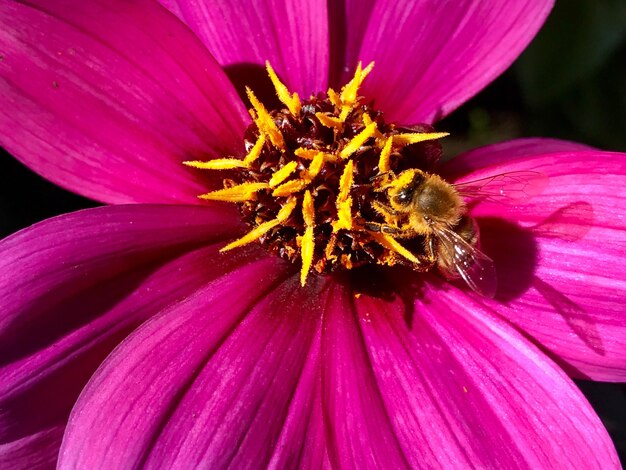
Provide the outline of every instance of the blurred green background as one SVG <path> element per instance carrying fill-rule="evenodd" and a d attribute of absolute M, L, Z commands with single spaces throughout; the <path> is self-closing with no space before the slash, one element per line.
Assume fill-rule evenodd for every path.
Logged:
<path fill-rule="evenodd" d="M 603 149 L 626 151 L 626 0 L 557 0 L 556 6 L 543 29 L 518 61 L 488 88 L 436 126 L 453 134 L 444 141 L 448 158 L 476 146 L 519 137 L 538 136 L 575 140 Z M 91 201 L 62 190 L 31 172 L 5 153 L 0 155 L 0 238 L 31 224 L 55 215 L 97 205 Z M 624 385 L 578 382 L 581 388 L 605 423 L 626 467 L 626 389 Z"/>
<path fill-rule="evenodd" d="M 455 154 L 463 150 L 485 144 L 522 136 L 551 137 L 579 141 L 604 149 L 626 151 L 626 0 L 559 0 L 545 26 L 512 68 L 474 99 L 441 123 L 440 127 L 453 132 L 448 154 Z"/>

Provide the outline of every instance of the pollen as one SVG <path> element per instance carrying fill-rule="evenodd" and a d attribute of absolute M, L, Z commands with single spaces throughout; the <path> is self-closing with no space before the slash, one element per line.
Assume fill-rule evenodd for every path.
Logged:
<path fill-rule="evenodd" d="M 243 221 L 250 227 L 245 235 L 223 247 L 223 253 L 256 242 L 271 252 L 299 266 L 300 280 L 303 287 L 313 273 L 326 274 L 370 264 L 420 266 L 424 253 L 424 239 L 403 240 L 401 235 L 374 230 L 389 221 L 390 216 L 380 189 L 391 175 L 412 168 L 427 170 L 442 151 L 438 139 L 448 135 L 424 124 L 411 127 L 401 127 L 385 121 L 383 113 L 375 109 L 360 93 L 361 86 L 374 67 L 373 62 L 364 67 L 359 63 L 352 79 L 338 91 L 332 88 L 303 100 L 298 94 L 290 91 L 270 64 L 266 62 L 266 69 L 281 106 L 277 109 L 268 109 L 257 97 L 252 89 L 246 88 L 252 122 L 245 133 L 241 152 L 228 156 L 216 156 L 206 161 L 185 161 L 185 165 L 195 169 L 214 172 L 222 177 L 223 185 L 198 197 L 202 199 L 237 204 Z"/>

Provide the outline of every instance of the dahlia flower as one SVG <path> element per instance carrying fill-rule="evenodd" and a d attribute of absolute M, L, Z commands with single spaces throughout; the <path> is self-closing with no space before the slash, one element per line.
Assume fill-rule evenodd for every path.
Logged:
<path fill-rule="evenodd" d="M 552 5 L 543 0 L 435 1 L 286 1 L 96 0 L 0 1 L 1 144 L 19 160 L 58 185 L 110 205 L 53 218 L 14 234 L 0 243 L 0 467 L 5 468 L 59 468 L 382 467 L 616 468 L 620 465 L 608 433 L 570 377 L 621 382 L 626 376 L 625 268 L 626 161 L 623 155 L 557 140 L 523 139 L 477 149 L 440 164 L 442 131 L 431 126 L 472 96 L 510 65 L 539 29 Z M 450 195 L 447 218 L 437 219 L 442 194 Z M 426 182 L 435 184 L 434 196 L 425 202 Z"/>

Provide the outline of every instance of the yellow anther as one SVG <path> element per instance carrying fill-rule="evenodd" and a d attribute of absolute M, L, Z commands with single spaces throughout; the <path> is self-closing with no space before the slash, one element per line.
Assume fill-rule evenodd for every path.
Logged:
<path fill-rule="evenodd" d="M 339 95 L 334 89 L 330 88 L 329 87 L 327 94 L 328 97 L 330 102 L 338 109 L 341 107 L 342 103 L 341 104 L 341 99 Z"/>
<path fill-rule="evenodd" d="M 288 219 L 297 204 L 296 198 L 290 198 L 285 205 L 281 209 L 277 215 L 277 218 L 261 224 L 239 239 L 232 242 L 221 249 L 220 252 L 224 252 L 250 243 L 258 239 L 270 230 Z"/>
<path fill-rule="evenodd" d="M 295 208 L 297 204 L 297 199 L 294 197 L 290 197 L 285 204 L 280 210 L 277 215 L 276 219 L 282 223 L 286 221 L 289 217 Z"/>
<path fill-rule="evenodd" d="M 232 187 L 214 191 L 198 196 L 199 198 L 207 200 L 213 200 L 231 202 L 242 202 L 256 199 L 256 193 L 261 190 L 270 188 L 268 183 L 260 182 L 262 183 L 245 183 Z"/>
<path fill-rule="evenodd" d="M 335 233 L 331 233 L 330 238 L 324 250 L 324 255 L 327 260 L 332 261 L 336 260 L 337 256 L 333 254 L 333 252 L 336 246 L 337 237 Z"/>
<path fill-rule="evenodd" d="M 373 137 L 377 129 L 377 126 L 375 122 L 373 122 L 365 127 L 360 133 L 353 137 L 347 145 L 342 149 L 340 153 L 340 157 L 345 159 L 349 157 L 359 149 L 369 138 Z"/>
<path fill-rule="evenodd" d="M 303 214 L 303 219 L 306 227 L 313 227 L 314 225 L 315 214 L 314 205 L 313 199 L 310 191 L 306 190 L 304 195 L 302 208 Z"/>
<path fill-rule="evenodd" d="M 288 178 L 290 174 L 294 172 L 297 167 L 297 161 L 291 161 L 285 165 L 280 169 L 273 174 L 269 182 L 269 187 L 273 188 L 281 184 L 284 180 Z"/>
<path fill-rule="evenodd" d="M 359 62 L 354 76 L 351 81 L 346 84 L 342 89 L 340 97 L 343 105 L 353 105 L 357 98 L 358 89 L 360 88 L 364 80 L 373 68 L 375 62 L 371 62 L 365 69 L 362 69 L 362 64 L 363 63 Z"/>
<path fill-rule="evenodd" d="M 309 166 L 307 170 L 307 177 L 310 181 L 317 176 L 323 166 L 325 160 L 325 156 L 323 152 L 318 152 Z"/>
<path fill-rule="evenodd" d="M 319 150 L 304 148 L 297 148 L 294 152 L 295 155 L 301 158 L 307 159 L 308 160 L 312 160 L 316 157 L 319 152 Z"/>
<path fill-rule="evenodd" d="M 351 159 L 346 165 L 342 174 L 340 178 L 339 187 L 339 193 L 337 197 L 337 202 L 342 201 L 347 199 L 351 188 L 353 183 L 353 173 L 354 163 Z"/>
<path fill-rule="evenodd" d="M 215 159 L 208 161 L 187 161 L 183 162 L 184 165 L 199 169 L 218 170 L 227 169 L 242 168 L 246 168 L 247 166 L 245 162 L 241 160 L 233 158 L 226 158 L 224 159 Z"/>
<path fill-rule="evenodd" d="M 284 140 L 282 134 L 276 125 L 272 117 L 262 103 L 259 101 L 250 88 L 246 87 L 246 92 L 249 100 L 254 108 L 255 113 L 251 113 L 251 114 L 261 133 L 267 135 L 274 146 L 278 147 L 280 150 L 284 149 Z"/>
<path fill-rule="evenodd" d="M 332 226 L 335 233 L 341 229 L 352 230 L 352 199 L 353 198 L 349 197 L 345 200 L 341 201 L 337 203 L 337 220 L 333 222 Z"/>
<path fill-rule="evenodd" d="M 314 203 L 310 191 L 305 191 L 302 207 L 302 213 L 305 226 L 305 232 L 301 239 L 301 252 L 302 264 L 300 280 L 303 287 L 306 283 L 306 279 L 310 270 L 314 253 L 314 222 L 315 216 Z"/>
<path fill-rule="evenodd" d="M 234 241 L 220 249 L 220 252 L 225 252 L 248 244 L 257 240 L 266 233 L 273 228 L 281 224 L 278 220 L 275 219 L 270 221 L 262 223 L 249 232 L 245 235 L 239 239 Z"/>
<path fill-rule="evenodd" d="M 450 134 L 445 132 L 441 132 L 439 133 L 407 133 L 397 134 L 393 136 L 393 143 L 403 146 L 421 142 L 430 140 L 434 140 L 439 139 L 445 137 Z"/>
<path fill-rule="evenodd" d="M 353 109 L 351 105 L 343 105 L 341 109 L 341 111 L 340 115 L 338 119 L 344 123 L 350 113 Z"/>
<path fill-rule="evenodd" d="M 298 192 L 306 188 L 309 183 L 310 182 L 302 179 L 295 179 L 287 182 L 275 188 L 271 194 L 275 197 L 282 197 L 289 196 Z"/>
<path fill-rule="evenodd" d="M 330 128 L 334 128 L 339 130 L 343 129 L 344 122 L 338 118 L 324 113 L 318 112 L 316 116 L 322 125 Z"/>
<path fill-rule="evenodd" d="M 420 264 L 420 260 L 408 250 L 395 240 L 394 238 L 387 234 L 375 232 L 368 232 L 379 244 L 388 249 L 400 255 L 415 264 Z"/>
<path fill-rule="evenodd" d="M 303 159 L 312 160 L 319 154 L 319 150 L 310 149 L 304 148 L 299 148 L 294 151 L 295 155 Z M 323 153 L 324 157 L 324 161 L 329 162 L 335 162 L 338 160 L 335 154 Z"/>
<path fill-rule="evenodd" d="M 258 138 L 256 142 L 253 147 L 243 160 L 247 167 L 258 158 L 266 141 L 265 135 L 261 134 Z"/>
<path fill-rule="evenodd" d="M 297 93 L 291 94 L 285 85 L 280 80 L 268 61 L 265 62 L 266 69 L 276 91 L 276 93 L 279 99 L 289 110 L 292 115 L 298 117 L 301 109 L 301 102 Z"/>
<path fill-rule="evenodd" d="M 394 138 L 389 136 L 386 140 L 382 150 L 379 157 L 379 165 L 378 163 L 379 174 L 386 173 L 390 171 L 390 160 L 391 150 Z"/>
<path fill-rule="evenodd" d="M 341 229 L 345 229 L 350 230 L 352 227 L 352 199 L 350 196 L 350 192 L 353 182 L 353 170 L 354 164 L 352 160 L 349 160 L 345 167 L 339 182 L 339 193 L 336 200 L 337 214 L 337 219 L 333 224 L 333 232 L 336 232 Z"/>
<path fill-rule="evenodd" d="M 368 113 L 363 113 L 362 117 L 362 121 L 365 126 L 366 126 L 374 122 L 371 118 Z M 384 135 L 377 129 L 376 128 L 375 137 L 378 139 L 384 139 Z"/>

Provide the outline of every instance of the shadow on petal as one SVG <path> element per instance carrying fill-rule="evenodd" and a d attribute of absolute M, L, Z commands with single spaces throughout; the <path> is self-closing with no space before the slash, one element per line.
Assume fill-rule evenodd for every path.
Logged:
<path fill-rule="evenodd" d="M 586 311 L 573 301 L 546 282 L 536 277 L 533 282 L 533 286 L 554 309 L 558 313 L 564 318 L 567 324 L 575 335 L 580 338 L 583 342 L 597 354 L 604 356 L 606 351 L 603 345 L 602 339 L 591 315 L 588 315 Z"/>
<path fill-rule="evenodd" d="M 508 302 L 522 295 L 532 284 L 534 273 L 539 260 L 537 244 L 531 231 L 520 226 L 498 218 L 489 217 L 476 219 L 480 229 L 481 250 L 493 260 L 496 267 L 498 282 L 498 289 L 496 295 L 496 300 Z"/>
<path fill-rule="evenodd" d="M 230 65 L 224 67 L 224 71 L 234 86 L 241 99 L 249 108 L 250 104 L 246 94 L 246 87 L 250 87 L 259 100 L 269 109 L 279 108 L 283 106 L 278 99 L 274 88 L 266 70 L 263 66 L 252 63 L 238 63 Z"/>
<path fill-rule="evenodd" d="M 425 280 L 444 283 L 440 277 L 417 272 L 407 267 L 399 266 L 388 268 L 373 266 L 364 266 L 350 272 L 346 277 L 340 278 L 340 282 L 350 287 L 352 291 L 352 297 L 356 299 L 363 295 L 380 299 L 388 302 L 392 302 L 399 298 L 402 303 L 404 319 L 408 329 L 412 329 L 415 312 L 415 299 L 419 298 L 423 302 L 427 302 L 423 295 Z"/>
<path fill-rule="evenodd" d="M 556 238 L 568 242 L 573 242 L 582 239 L 590 229 L 594 220 L 594 212 L 593 207 L 590 203 L 583 201 L 577 201 L 562 207 L 553 213 L 541 222 L 532 227 L 532 231 L 534 235 L 539 237 Z"/>

